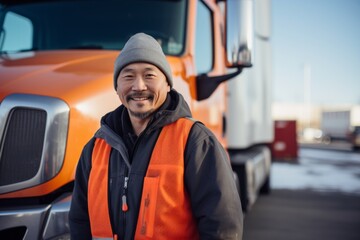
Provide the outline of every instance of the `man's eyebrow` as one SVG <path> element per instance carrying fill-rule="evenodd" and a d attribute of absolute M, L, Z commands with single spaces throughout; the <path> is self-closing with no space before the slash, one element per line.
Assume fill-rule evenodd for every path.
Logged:
<path fill-rule="evenodd" d="M 121 73 L 125 73 L 134 72 L 135 70 L 131 68 L 127 67 L 123 68 L 121 71 Z"/>

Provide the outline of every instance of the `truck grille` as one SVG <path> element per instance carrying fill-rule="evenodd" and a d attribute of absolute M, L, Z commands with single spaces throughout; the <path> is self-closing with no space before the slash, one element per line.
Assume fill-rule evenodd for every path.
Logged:
<path fill-rule="evenodd" d="M 11 192 L 40 185 L 53 178 L 59 173 L 64 161 L 69 119 L 69 108 L 67 104 L 59 99 L 50 97 L 24 94 L 12 94 L 3 99 L 0 105 L 0 194 Z"/>
<path fill-rule="evenodd" d="M 0 160 L 0 186 L 21 182 L 33 178 L 36 174 L 38 172 L 41 161 L 46 123 L 46 113 L 44 110 L 40 110 L 21 108 L 15 108 L 11 113 L 8 119 L 8 126 L 3 139 L 4 143 Z"/>

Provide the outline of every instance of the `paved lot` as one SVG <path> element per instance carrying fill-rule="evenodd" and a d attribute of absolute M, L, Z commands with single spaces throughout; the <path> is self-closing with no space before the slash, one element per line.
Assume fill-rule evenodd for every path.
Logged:
<path fill-rule="evenodd" d="M 299 151 L 299 158 L 294 162 L 275 162 L 272 167 L 272 193 L 268 195 L 260 195 L 250 212 L 246 214 L 244 224 L 244 240 L 323 240 L 360 240 L 360 152 L 325 150 L 302 148 Z"/>
<path fill-rule="evenodd" d="M 317 192 L 310 190 L 274 190 L 269 196 L 261 196 L 257 201 L 251 211 L 246 215 L 244 225 L 244 240 L 320 240 L 324 239 L 329 240 L 360 240 L 360 196 L 340 193 L 328 193 Z"/>

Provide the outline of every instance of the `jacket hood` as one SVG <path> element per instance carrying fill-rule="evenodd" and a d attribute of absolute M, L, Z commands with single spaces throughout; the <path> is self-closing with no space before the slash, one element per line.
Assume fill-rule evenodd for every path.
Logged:
<path fill-rule="evenodd" d="M 174 122 L 180 118 L 187 117 L 192 117 L 190 109 L 188 105 L 184 99 L 182 95 L 175 90 L 171 90 L 169 94 L 167 99 L 171 101 L 166 109 L 161 109 L 157 112 L 155 113 L 154 118 L 150 123 L 150 124 L 156 122 L 157 122 L 156 126 L 150 126 L 153 127 L 162 127 L 171 123 Z"/>

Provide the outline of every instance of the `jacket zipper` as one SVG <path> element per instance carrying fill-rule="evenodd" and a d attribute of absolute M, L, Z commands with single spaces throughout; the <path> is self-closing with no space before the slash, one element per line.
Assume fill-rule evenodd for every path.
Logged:
<path fill-rule="evenodd" d="M 124 179 L 123 193 L 122 198 L 122 210 L 124 213 L 128 211 L 127 197 L 127 193 L 128 181 L 129 177 L 127 176 L 125 176 Z"/>
<path fill-rule="evenodd" d="M 123 219 L 123 235 L 125 239 L 126 233 L 126 212 L 128 211 L 127 194 L 128 182 L 130 173 L 130 169 L 126 170 L 125 169 L 125 174 L 123 187 L 121 201 L 122 207 L 121 207 L 123 214 L 122 213 Z"/>

